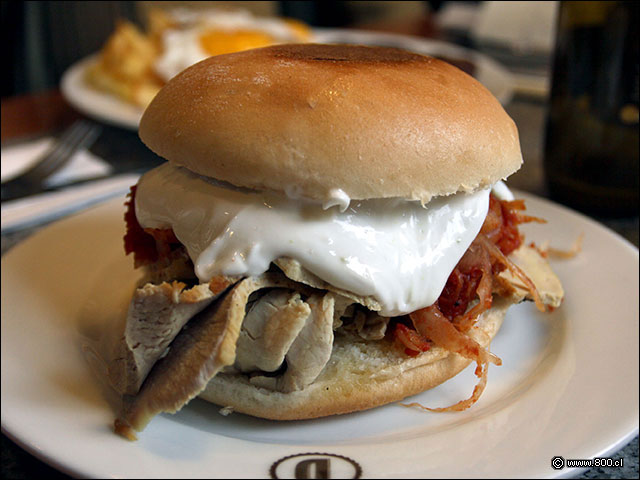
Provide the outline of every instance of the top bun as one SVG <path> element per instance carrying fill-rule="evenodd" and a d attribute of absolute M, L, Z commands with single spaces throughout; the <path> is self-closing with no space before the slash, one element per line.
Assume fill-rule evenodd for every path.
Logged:
<path fill-rule="evenodd" d="M 139 134 L 144 143 L 157 154 L 196 173 L 243 187 L 273 190 L 324 201 L 332 189 L 340 189 L 352 199 L 397 197 L 427 202 L 431 197 L 486 187 L 516 171 L 522 160 L 516 126 L 492 94 L 476 80 L 450 64 L 433 58 L 393 48 L 340 45 L 292 44 L 274 46 L 212 57 L 190 67 L 172 79 L 158 94 L 146 110 L 140 123 Z"/>

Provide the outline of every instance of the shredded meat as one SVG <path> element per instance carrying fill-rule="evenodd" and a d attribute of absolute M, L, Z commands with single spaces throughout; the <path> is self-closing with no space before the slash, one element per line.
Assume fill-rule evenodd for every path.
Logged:
<path fill-rule="evenodd" d="M 539 309 L 545 309 L 531 280 L 513 263 L 506 257 L 522 244 L 522 238 L 518 230 L 518 224 L 532 221 L 544 222 L 544 220 L 534 217 L 523 215 L 524 204 L 523 200 L 502 201 L 491 195 L 488 213 L 479 234 L 451 273 L 441 294 L 434 307 L 461 332 L 466 332 L 472 327 L 481 313 L 491 308 L 493 293 L 497 283 L 495 279 L 496 275 L 507 269 L 523 282 L 531 292 Z M 400 341 L 408 349 L 416 351 L 414 342 L 408 341 L 406 333 L 400 333 Z M 475 300 L 476 304 L 469 308 Z"/>
<path fill-rule="evenodd" d="M 158 261 L 158 254 L 156 247 L 155 239 L 150 235 L 145 232 L 138 222 L 135 212 L 135 197 L 137 185 L 132 186 L 128 195 L 128 201 L 124 204 L 127 208 L 125 212 L 124 218 L 126 226 L 126 232 L 124 238 L 124 244 L 125 254 L 133 253 L 134 257 L 134 264 L 136 268 L 143 265 Z"/>
<path fill-rule="evenodd" d="M 124 248 L 127 255 L 133 252 L 134 258 L 134 264 L 135 268 L 155 263 L 162 259 L 167 257 L 175 250 L 184 248 L 175 235 L 172 229 L 153 229 L 151 228 L 143 229 L 137 219 L 135 212 L 135 198 L 137 185 L 132 186 L 128 195 L 128 200 L 125 204 L 127 208 L 124 216 L 126 227 L 126 232 L 124 238 Z"/>
<path fill-rule="evenodd" d="M 519 224 L 533 221 L 540 222 L 544 220 L 522 214 L 525 208 L 523 200 L 502 201 L 491 195 L 489 210 L 480 232 L 450 275 L 441 295 L 434 304 L 410 314 L 415 331 L 403 325 L 395 330 L 396 339 L 404 347 L 407 354 L 416 355 L 420 350 L 417 346 L 429 341 L 438 346 L 476 362 L 477 366 L 475 373 L 480 379 L 471 397 L 448 407 L 435 409 L 420 407 L 435 411 L 463 410 L 475 403 L 485 388 L 488 363 L 501 364 L 501 360 L 465 334 L 475 323 L 480 315 L 491 308 L 493 301 L 493 291 L 504 287 L 496 278 L 501 271 L 508 270 L 525 285 L 540 310 L 545 312 L 545 307 L 535 286 L 525 273 L 506 257 L 522 244 L 522 237 L 517 229 Z"/>
<path fill-rule="evenodd" d="M 400 404 L 406 407 L 415 407 L 430 411 L 437 412 L 458 411 L 462 411 L 473 405 L 479 398 L 485 389 L 487 381 L 488 365 L 479 363 L 475 371 L 475 375 L 480 379 L 474 388 L 472 395 L 468 399 L 462 400 L 451 406 L 439 408 L 427 407 L 416 402 L 413 402 L 409 404 Z"/>
<path fill-rule="evenodd" d="M 395 327 L 394 335 L 404 348 L 405 354 L 409 356 L 416 356 L 423 352 L 428 351 L 431 347 L 431 343 L 428 341 L 415 330 L 410 328 L 402 323 L 397 323 Z"/>
<path fill-rule="evenodd" d="M 537 217 L 529 216 L 522 213 L 525 209 L 524 200 L 502 201 L 491 195 L 488 214 L 482 227 L 480 233 L 488 238 L 506 255 L 508 255 L 518 248 L 522 242 L 522 238 L 518 230 L 518 224 L 531 222 L 546 223 L 546 221 Z"/>
<path fill-rule="evenodd" d="M 532 296 L 538 309 L 543 312 L 545 311 L 545 306 L 533 282 L 517 265 L 507 258 L 505 254 L 485 237 L 479 236 L 478 241 L 483 244 L 489 253 L 493 261 L 495 261 L 497 265 L 500 265 L 500 272 L 505 267 L 516 277 L 522 281 Z"/>
<path fill-rule="evenodd" d="M 576 239 L 573 244 L 569 249 L 561 249 L 555 248 L 550 246 L 548 241 L 544 242 L 539 248 L 532 242 L 530 245 L 531 247 L 536 249 L 544 258 L 548 258 L 550 255 L 558 258 L 562 258 L 567 259 L 575 257 L 582 249 L 582 245 L 584 237 L 584 233 L 581 233 Z"/>
<path fill-rule="evenodd" d="M 431 339 L 435 344 L 443 347 L 452 352 L 457 353 L 465 357 L 476 361 L 480 364 L 490 362 L 500 366 L 501 361 L 498 357 L 482 348 L 477 342 L 461 332 L 445 317 L 435 305 L 433 305 L 409 314 L 415 328 L 423 337 Z"/>

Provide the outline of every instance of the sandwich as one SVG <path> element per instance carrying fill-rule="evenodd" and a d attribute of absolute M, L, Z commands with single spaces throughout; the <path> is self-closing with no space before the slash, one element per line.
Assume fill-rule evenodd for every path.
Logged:
<path fill-rule="evenodd" d="M 489 348 L 510 305 L 529 299 L 541 310 L 558 307 L 564 297 L 560 282 L 539 250 L 526 245 L 517 225 L 542 220 L 525 214 L 523 200 L 515 200 L 503 181 L 522 164 L 517 128 L 496 99 L 479 82 L 446 62 L 398 49 L 347 45 L 285 44 L 212 57 L 186 69 L 166 84 L 146 109 L 138 130 L 143 143 L 168 162 L 144 174 L 128 196 L 124 248 L 144 275 L 131 300 L 115 357 L 109 367 L 110 382 L 125 400 L 114 426 L 117 432 L 131 439 L 159 412 L 176 412 L 197 396 L 230 411 L 276 420 L 300 420 L 359 411 L 395 402 L 437 386 L 474 362 L 479 380 L 470 398 L 439 410 L 464 410 L 476 401 L 486 385 L 488 365 L 502 362 Z"/>

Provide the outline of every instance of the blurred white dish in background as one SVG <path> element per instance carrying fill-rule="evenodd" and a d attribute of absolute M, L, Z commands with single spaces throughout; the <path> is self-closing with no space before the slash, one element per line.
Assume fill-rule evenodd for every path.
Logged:
<path fill-rule="evenodd" d="M 481 53 L 460 47 L 450 43 L 395 34 L 337 29 L 313 29 L 312 34 L 314 41 L 321 43 L 351 43 L 368 45 L 391 46 L 451 60 L 464 62 L 473 68 L 473 76 L 487 87 L 504 105 L 510 102 L 514 92 L 514 81 L 509 71 L 499 63 Z M 83 113 L 95 119 L 136 131 L 144 109 L 105 92 L 98 90 L 87 84 L 85 77 L 86 70 L 98 61 L 96 55 L 86 58 L 71 66 L 62 77 L 61 88 L 63 94 L 69 103 Z"/>
<path fill-rule="evenodd" d="M 554 46 L 556 22 L 558 5 L 556 1 L 487 1 L 482 3 L 471 27 L 471 35 L 478 44 L 490 44 L 494 46 L 501 46 L 510 50 L 515 54 L 550 53 Z"/>
<path fill-rule="evenodd" d="M 165 9 L 153 7 L 148 10 L 146 25 L 144 29 L 125 19 L 119 19 L 114 29 L 95 56 L 96 60 L 84 70 L 84 80 L 93 88 L 144 109 L 168 80 L 189 66 L 209 56 L 229 53 L 281 43 L 306 42 L 310 40 L 311 30 L 304 22 L 278 17 L 257 17 L 247 11 L 227 10 L 211 8 L 199 9 Z"/>
<path fill-rule="evenodd" d="M 143 112 L 142 108 L 101 90 L 97 90 L 87 83 L 85 79 L 86 71 L 93 65 L 97 64 L 97 55 L 92 55 L 81 60 L 72 65 L 63 75 L 60 86 L 64 98 L 75 108 L 82 113 L 98 121 L 137 131 L 139 122 Z"/>

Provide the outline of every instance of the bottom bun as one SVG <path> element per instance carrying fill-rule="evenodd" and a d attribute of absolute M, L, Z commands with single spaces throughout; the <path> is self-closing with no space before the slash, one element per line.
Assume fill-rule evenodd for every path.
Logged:
<path fill-rule="evenodd" d="M 437 346 L 415 357 L 405 355 L 389 341 L 368 341 L 346 334 L 336 334 L 331 358 L 315 382 L 302 390 L 288 393 L 281 393 L 252 385 L 246 375 L 218 373 L 207 385 L 206 389 L 199 394 L 201 398 L 236 412 L 273 420 L 300 420 L 353 412 L 372 408 L 400 400 L 437 386 L 461 372 L 472 361 Z M 468 335 L 484 347 L 488 347 L 501 325 L 508 308 L 512 303 L 509 299 L 495 298 L 493 307 L 482 314 Z"/>

